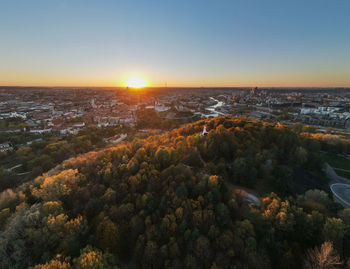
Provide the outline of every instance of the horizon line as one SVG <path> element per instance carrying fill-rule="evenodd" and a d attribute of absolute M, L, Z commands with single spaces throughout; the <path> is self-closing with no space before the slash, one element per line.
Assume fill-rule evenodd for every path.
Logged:
<path fill-rule="evenodd" d="M 140 89 L 138 90 L 145 89 L 159 89 L 170 88 L 168 89 L 177 88 L 188 88 L 199 89 L 204 88 L 202 89 L 211 88 L 325 88 L 323 89 L 332 88 L 341 88 L 350 89 L 350 85 L 348 86 L 302 86 L 304 85 L 298 86 L 280 86 L 276 85 L 260 86 L 256 85 L 254 86 L 250 85 L 236 86 L 209 86 L 211 85 L 205 86 L 148 86 L 140 88 L 136 88 L 125 86 L 102 86 L 80 85 L 74 85 L 76 86 L 68 85 L 0 85 L 0 88 L 32 88 L 36 87 L 41 88 L 108 88 L 131 89 Z"/>

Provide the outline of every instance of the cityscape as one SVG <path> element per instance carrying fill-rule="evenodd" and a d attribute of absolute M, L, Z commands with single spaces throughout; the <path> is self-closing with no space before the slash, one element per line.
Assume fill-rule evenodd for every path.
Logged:
<path fill-rule="evenodd" d="M 38 89 L 34 88 L 26 89 L 17 88 L 1 89 L 1 107 L 0 116 L 2 120 L 14 119 L 17 125 L 2 126 L 2 133 L 13 133 L 26 132 L 32 134 L 54 133 L 65 134 L 75 134 L 87 125 L 96 127 L 121 126 L 135 127 L 137 120 L 137 111 L 144 109 L 155 112 L 160 118 L 185 122 L 222 115 L 245 116 L 260 120 L 277 121 L 288 123 L 298 122 L 315 126 L 321 131 L 328 127 L 344 134 L 350 129 L 350 115 L 349 106 L 350 98 L 349 89 L 344 88 L 332 89 L 312 89 L 256 88 L 224 88 L 154 89 L 131 93 L 126 89 L 64 89 Z"/>

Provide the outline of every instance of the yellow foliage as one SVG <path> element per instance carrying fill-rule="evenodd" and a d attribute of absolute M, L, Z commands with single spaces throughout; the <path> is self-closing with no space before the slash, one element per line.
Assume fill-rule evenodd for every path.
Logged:
<path fill-rule="evenodd" d="M 58 200 L 61 196 L 65 195 L 69 195 L 69 194 L 74 192 L 77 186 L 85 177 L 79 173 L 77 169 L 68 169 L 63 171 L 56 175 L 51 176 L 45 175 L 36 179 L 36 183 L 40 183 L 40 188 L 33 188 L 33 195 L 48 201 L 53 200 Z"/>

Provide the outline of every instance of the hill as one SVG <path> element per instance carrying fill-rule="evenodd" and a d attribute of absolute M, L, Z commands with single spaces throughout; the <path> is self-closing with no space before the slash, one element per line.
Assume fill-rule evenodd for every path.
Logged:
<path fill-rule="evenodd" d="M 350 228 L 350 212 L 335 204 L 326 192 L 318 190 L 309 190 L 300 196 L 293 192 L 297 183 L 295 169 L 302 169 L 316 175 L 320 173 L 323 163 L 318 151 L 330 149 L 329 143 L 322 137 L 300 132 L 282 125 L 237 118 L 219 117 L 190 124 L 158 136 L 153 136 L 96 152 L 91 152 L 66 161 L 47 173 L 15 189 L 6 190 L 0 194 L 0 268 L 240 268 L 294 268 L 313 261 L 308 251 L 327 241 L 332 242 L 335 251 L 345 260 L 348 256 L 346 244 Z M 261 201 L 261 206 L 253 206 L 246 201 L 243 189 L 258 195 Z M 205 124 L 209 134 L 201 136 Z M 320 187 L 325 184 L 320 176 Z M 343 143 L 339 148 L 349 147 Z"/>

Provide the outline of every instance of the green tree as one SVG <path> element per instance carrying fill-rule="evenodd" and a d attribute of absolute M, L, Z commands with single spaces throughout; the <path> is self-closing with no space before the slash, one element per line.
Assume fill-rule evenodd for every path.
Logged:
<path fill-rule="evenodd" d="M 333 242 L 337 250 L 341 251 L 342 249 L 342 242 L 345 232 L 345 226 L 342 220 L 338 218 L 327 218 L 326 222 L 324 225 L 323 233 L 326 240 Z"/>
<path fill-rule="evenodd" d="M 160 164 L 161 168 L 166 168 L 170 163 L 170 155 L 167 149 L 161 147 L 156 151 L 155 156 L 156 161 Z"/>
<path fill-rule="evenodd" d="M 107 217 L 105 217 L 102 222 L 98 225 L 96 235 L 98 242 L 102 249 L 107 250 L 110 252 L 115 253 L 117 252 L 117 248 L 119 243 L 119 231 L 118 226 Z"/>
<path fill-rule="evenodd" d="M 230 221 L 230 212 L 228 208 L 225 204 L 221 203 L 216 206 L 216 207 L 215 213 L 216 219 L 218 223 L 221 227 L 223 227 L 227 226 Z"/>

